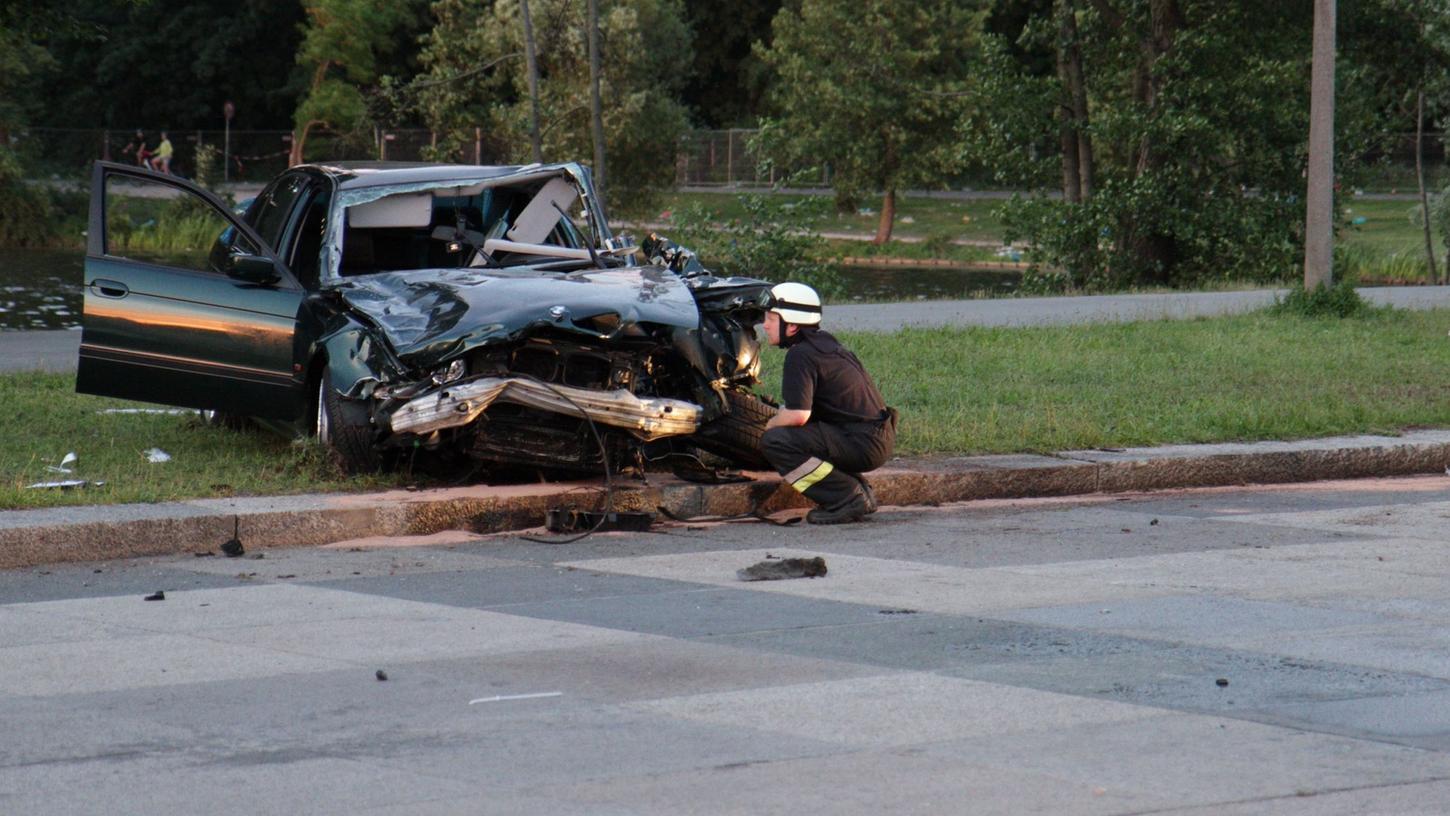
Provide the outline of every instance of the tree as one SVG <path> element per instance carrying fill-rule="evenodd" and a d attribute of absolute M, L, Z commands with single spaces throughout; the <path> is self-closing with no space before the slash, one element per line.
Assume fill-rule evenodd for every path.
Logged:
<path fill-rule="evenodd" d="M 1037 264 L 1032 281 L 1040 287 L 1118 288 L 1136 284 L 1172 284 L 1216 278 L 1281 279 L 1302 247 L 1302 189 L 1307 121 L 1308 14 L 1304 8 L 1197 0 L 1002 0 L 993 8 L 981 82 L 962 132 L 968 157 L 1000 169 L 999 182 L 1042 189 L 1055 177 L 1063 198 L 1038 197 L 1016 201 L 1005 214 L 1013 234 L 1030 240 Z M 992 120 L 995 111 L 1011 110 L 1004 123 Z"/>
<path fill-rule="evenodd" d="M 302 164 L 307 140 L 313 128 L 322 127 L 342 131 L 356 131 L 368 123 L 368 106 L 360 86 L 377 82 L 379 62 L 383 56 L 393 53 L 409 23 L 416 19 L 419 0 L 307 0 L 304 7 L 308 19 L 297 55 L 297 64 L 310 72 L 310 80 L 294 114 L 294 129 L 289 165 Z"/>
<path fill-rule="evenodd" d="M 949 131 L 959 115 L 959 93 L 965 82 L 974 33 L 979 30 L 980 15 L 966 3 L 949 0 L 805 0 L 782 9 L 774 20 L 772 45 L 757 47 L 757 56 L 775 72 L 770 93 L 774 115 L 762 124 L 761 146 L 776 163 L 792 168 L 825 163 L 840 200 L 880 191 L 883 195 L 876 244 L 889 240 L 893 228 L 897 190 L 912 184 L 938 186 L 953 157 Z"/>
<path fill-rule="evenodd" d="M 688 64 L 689 31 L 685 25 L 679 0 L 599 0 L 601 114 L 609 163 L 610 196 L 617 209 L 640 211 L 649 200 L 649 193 L 673 182 L 675 150 L 688 121 L 677 95 L 685 77 L 679 66 Z M 532 106 L 527 69 L 525 52 L 518 0 L 436 0 L 432 7 L 435 24 L 425 38 L 421 59 L 427 71 L 415 101 L 423 119 L 439 133 L 438 158 L 472 159 L 476 127 L 483 134 L 485 160 L 522 163 L 531 159 L 529 124 Z M 538 104 L 542 153 L 550 161 L 575 160 L 593 155 L 586 4 L 577 0 L 529 0 L 532 27 L 537 42 Z"/>
<path fill-rule="evenodd" d="M 715 0 L 685 0 L 688 24 L 694 33 L 690 78 L 682 90 L 683 100 L 697 123 L 709 128 L 754 127 L 763 111 L 766 91 L 766 68 L 753 50 L 753 43 L 770 43 L 772 21 L 782 5 L 781 0 L 735 0 L 726 4 Z"/>
<path fill-rule="evenodd" d="M 1336 0 L 1315 0 L 1312 55 L 1312 88 L 1308 142 L 1304 283 L 1305 290 L 1331 286 L 1333 282 L 1333 223 L 1335 56 Z"/>

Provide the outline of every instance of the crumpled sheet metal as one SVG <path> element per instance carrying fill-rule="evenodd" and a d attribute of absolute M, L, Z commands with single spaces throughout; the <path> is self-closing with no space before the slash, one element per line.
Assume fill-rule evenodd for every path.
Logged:
<path fill-rule="evenodd" d="M 445 388 L 411 400 L 392 413 L 390 423 L 393 431 L 420 434 L 467 425 L 483 413 L 493 402 L 501 400 L 570 416 L 579 416 L 580 410 L 595 423 L 628 429 L 645 441 L 694 433 L 699 426 L 701 406 L 683 400 L 664 398 L 639 398 L 625 390 L 599 391 L 561 385 L 548 385 L 532 380 L 517 378 L 484 378 Z"/>

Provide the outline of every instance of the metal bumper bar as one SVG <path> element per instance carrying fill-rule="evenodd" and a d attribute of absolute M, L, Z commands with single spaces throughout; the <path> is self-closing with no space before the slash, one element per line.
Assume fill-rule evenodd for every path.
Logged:
<path fill-rule="evenodd" d="M 569 416 L 585 416 L 596 423 L 628 429 L 645 441 L 696 432 L 702 407 L 690 402 L 665 398 L 639 398 L 625 390 L 602 391 L 550 384 L 519 378 L 484 378 L 441 388 L 435 392 L 409 400 L 391 414 L 390 423 L 393 431 L 420 434 L 467 425 L 472 422 L 493 403 L 500 400 Z"/>

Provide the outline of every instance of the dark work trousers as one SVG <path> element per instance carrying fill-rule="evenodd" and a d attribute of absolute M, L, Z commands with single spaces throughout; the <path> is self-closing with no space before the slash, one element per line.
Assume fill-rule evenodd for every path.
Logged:
<path fill-rule="evenodd" d="M 862 491 L 863 473 L 880 467 L 890 456 L 894 447 L 895 427 L 894 417 L 877 422 L 835 424 L 813 421 L 801 426 L 772 428 L 763 434 L 761 445 L 764 456 L 792 487 L 823 508 L 834 509 Z"/>

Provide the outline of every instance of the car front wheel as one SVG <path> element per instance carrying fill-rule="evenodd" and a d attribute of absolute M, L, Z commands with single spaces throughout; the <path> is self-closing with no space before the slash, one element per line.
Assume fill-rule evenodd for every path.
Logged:
<path fill-rule="evenodd" d="M 319 441 L 331 451 L 340 468 L 349 475 L 374 472 L 380 469 L 381 459 L 373 442 L 373 433 L 366 409 L 359 404 L 341 397 L 331 385 L 325 372 L 318 382 L 315 409 L 315 434 Z"/>

